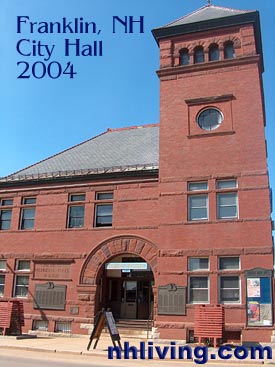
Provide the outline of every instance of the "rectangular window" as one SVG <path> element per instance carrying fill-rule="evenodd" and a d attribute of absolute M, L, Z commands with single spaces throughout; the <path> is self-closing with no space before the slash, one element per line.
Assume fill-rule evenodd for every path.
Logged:
<path fill-rule="evenodd" d="M 55 326 L 55 332 L 65 333 L 70 334 L 71 332 L 71 322 L 56 321 Z"/>
<path fill-rule="evenodd" d="M 109 193 L 97 193 L 96 196 L 96 200 L 112 200 L 113 198 L 113 193 L 111 192 L 107 192 Z"/>
<path fill-rule="evenodd" d="M 6 260 L 0 260 L 0 271 L 5 271 L 6 269 L 7 263 L 6 265 Z"/>
<path fill-rule="evenodd" d="M 14 297 L 26 298 L 28 296 L 29 280 L 29 276 L 27 275 L 16 275 L 15 278 Z"/>
<path fill-rule="evenodd" d="M 222 270 L 239 270 L 240 268 L 239 257 L 220 257 L 219 260 L 219 269 Z"/>
<path fill-rule="evenodd" d="M 69 208 L 69 212 L 68 227 L 71 228 L 78 228 L 83 227 L 84 223 L 84 206 L 70 206 Z"/>
<path fill-rule="evenodd" d="M 112 214 L 113 206 L 112 204 L 98 205 L 100 204 L 96 205 L 96 227 L 99 227 L 112 226 Z"/>
<path fill-rule="evenodd" d="M 4 295 L 5 279 L 5 275 L 2 275 L 1 273 L 0 278 L 0 297 L 3 297 Z"/>
<path fill-rule="evenodd" d="M 26 197 L 28 198 L 23 198 L 23 205 L 31 205 L 36 204 L 36 198 L 34 197 Z"/>
<path fill-rule="evenodd" d="M 238 216 L 238 206 L 237 193 L 235 192 L 233 192 L 228 193 L 218 193 L 217 196 L 217 215 L 218 219 L 237 218 Z"/>
<path fill-rule="evenodd" d="M 83 204 L 81 205 L 73 205 L 69 206 L 68 211 L 68 222 L 67 227 L 70 228 L 80 228 L 84 226 L 84 221 L 85 205 Z M 85 201 L 85 194 L 71 194 L 69 197 L 69 201 L 72 202 L 81 202 Z"/>
<path fill-rule="evenodd" d="M 208 195 L 190 195 L 188 198 L 188 219 L 189 221 L 202 220 L 207 220 L 208 218 Z"/>
<path fill-rule="evenodd" d="M 191 276 L 189 279 L 189 303 L 207 303 L 209 302 L 208 287 L 209 289 L 208 282 L 208 278 L 207 276 L 199 277 L 195 277 Z"/>
<path fill-rule="evenodd" d="M 206 181 L 204 182 L 189 182 L 188 185 L 188 191 L 193 191 L 208 190 L 208 182 Z"/>
<path fill-rule="evenodd" d="M 188 258 L 188 270 L 191 271 L 208 270 L 209 270 L 209 259 L 207 258 Z"/>
<path fill-rule="evenodd" d="M 34 228 L 35 212 L 35 207 L 26 207 L 28 206 L 35 205 L 36 203 L 36 198 L 32 197 L 27 197 L 22 199 L 22 204 L 27 206 L 21 210 L 21 218 L 20 229 L 32 229 Z"/>
<path fill-rule="evenodd" d="M 16 265 L 16 270 L 19 271 L 30 271 L 30 260 L 17 260 Z"/>
<path fill-rule="evenodd" d="M 33 326 L 32 330 L 47 331 L 48 331 L 48 321 L 40 320 L 34 320 L 33 322 Z"/>
<path fill-rule="evenodd" d="M 240 284 L 239 277 L 237 276 L 221 276 L 220 279 L 220 303 L 239 303 L 240 301 Z"/>
<path fill-rule="evenodd" d="M 107 192 L 105 193 L 97 193 L 96 196 L 96 200 L 101 201 L 101 200 L 106 202 L 104 203 L 97 203 L 95 209 L 95 226 L 98 227 L 103 227 L 112 226 L 112 225 L 113 203 L 107 202 L 113 199 L 113 193 L 111 192 Z"/>
<path fill-rule="evenodd" d="M 13 199 L 1 199 L 0 202 L 0 206 L 12 206 L 13 204 Z"/>
<path fill-rule="evenodd" d="M 69 198 L 69 201 L 73 202 L 78 201 L 85 201 L 85 194 L 71 194 Z"/>
<path fill-rule="evenodd" d="M 2 207 L 6 207 L 14 205 L 13 204 L 13 199 L 0 199 L 0 208 L 1 206 L 0 213 L 0 230 L 9 230 L 11 225 L 12 209 L 10 208 L 3 208 L 2 210 Z"/>
<path fill-rule="evenodd" d="M 225 189 L 236 188 L 237 186 L 237 181 L 236 179 L 233 179 L 229 180 L 218 180 L 216 183 L 216 188 L 219 189 Z"/>
<path fill-rule="evenodd" d="M 9 230 L 11 225 L 12 210 L 10 209 L 6 209 L 8 210 L 0 210 L 0 230 Z"/>

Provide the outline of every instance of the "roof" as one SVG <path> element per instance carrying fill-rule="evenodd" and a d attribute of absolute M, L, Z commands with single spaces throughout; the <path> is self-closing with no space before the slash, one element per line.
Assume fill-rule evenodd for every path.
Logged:
<path fill-rule="evenodd" d="M 207 5 L 187 15 L 182 17 L 177 20 L 170 23 L 160 28 L 174 26 L 193 23 L 213 19 L 221 18 L 225 17 L 238 15 L 240 14 L 251 13 L 252 11 L 232 9 L 232 8 L 221 7 L 213 5 Z"/>
<path fill-rule="evenodd" d="M 15 181 L 23 181 L 37 179 L 83 175 L 98 174 L 114 172 L 137 171 L 142 171 L 158 169 L 159 143 L 159 128 L 156 124 L 117 129 L 109 129 L 104 133 L 64 151 L 39 162 L 1 179 L 0 183 Z"/>
<path fill-rule="evenodd" d="M 241 10 L 217 6 L 210 4 L 200 8 L 193 12 L 154 30 L 152 32 L 158 43 L 160 39 L 179 35 L 214 29 L 231 26 L 249 23 L 253 23 L 259 33 L 259 16 L 258 11 L 250 10 Z"/>

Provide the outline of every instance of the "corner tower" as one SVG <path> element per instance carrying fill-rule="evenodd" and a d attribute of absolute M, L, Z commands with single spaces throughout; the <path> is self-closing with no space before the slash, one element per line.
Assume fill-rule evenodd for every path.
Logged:
<path fill-rule="evenodd" d="M 262 79 L 263 61 L 259 15 L 257 11 L 247 11 L 231 9 L 209 4 L 192 13 L 152 31 L 160 49 L 160 68 L 157 72 L 160 79 L 160 146 L 159 173 L 161 221 L 160 236 L 164 250 L 160 255 L 159 269 L 174 269 L 161 272 L 160 283 L 176 283 L 187 287 L 186 315 L 182 319 L 186 326 L 186 339 L 194 324 L 194 304 L 223 304 L 225 311 L 225 339 L 230 340 L 239 333 L 243 340 L 253 340 L 257 328 L 257 340 L 270 341 L 272 325 L 271 275 L 273 270 L 273 246 L 272 242 L 270 193 L 267 167 L 266 144 L 264 132 L 265 120 Z M 255 276 L 259 281 L 262 293 L 266 291 L 270 295 L 266 298 L 252 297 L 250 276 Z M 250 315 L 255 303 L 260 314 L 253 319 Z M 266 280 L 268 290 L 264 289 Z"/>

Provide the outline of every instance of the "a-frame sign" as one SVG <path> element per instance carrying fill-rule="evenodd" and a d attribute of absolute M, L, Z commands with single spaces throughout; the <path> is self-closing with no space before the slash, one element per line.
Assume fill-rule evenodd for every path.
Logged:
<path fill-rule="evenodd" d="M 116 347 L 116 341 L 118 345 L 121 350 L 122 348 L 120 341 L 120 337 L 113 315 L 111 311 L 106 311 L 103 309 L 104 310 L 100 311 L 95 321 L 94 329 L 93 330 L 91 334 L 89 344 L 88 342 L 87 350 L 89 350 L 94 339 L 96 340 L 93 349 L 97 348 L 96 347 L 105 324 L 107 324 L 108 330 L 112 340 L 114 347 Z"/>

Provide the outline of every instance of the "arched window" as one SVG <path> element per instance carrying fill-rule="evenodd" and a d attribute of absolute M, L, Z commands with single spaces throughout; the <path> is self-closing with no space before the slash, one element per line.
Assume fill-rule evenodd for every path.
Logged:
<path fill-rule="evenodd" d="M 194 63 L 200 63 L 204 62 L 204 51 L 202 46 L 199 46 L 195 48 L 194 53 Z"/>
<path fill-rule="evenodd" d="M 235 58 L 235 54 L 234 45 L 232 41 L 229 41 L 224 44 L 224 59 L 228 59 Z"/>
<path fill-rule="evenodd" d="M 209 61 L 215 61 L 219 60 L 220 56 L 219 48 L 217 44 L 211 44 L 209 47 Z"/>
<path fill-rule="evenodd" d="M 188 65 L 190 61 L 190 58 L 188 49 L 185 48 L 185 49 L 180 50 L 179 64 L 182 65 Z"/>

